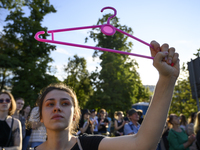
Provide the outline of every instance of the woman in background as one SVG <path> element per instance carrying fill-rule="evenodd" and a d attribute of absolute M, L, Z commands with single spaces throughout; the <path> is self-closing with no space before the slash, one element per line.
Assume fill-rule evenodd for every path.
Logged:
<path fill-rule="evenodd" d="M 188 137 L 188 136 L 184 130 L 185 129 L 180 128 L 180 121 L 178 116 L 174 114 L 171 114 L 168 118 L 168 123 L 171 124 L 171 129 L 170 129 L 168 134 L 168 138 L 167 138 L 169 142 L 169 150 L 189 150 L 189 146 L 192 144 L 195 139 L 195 137 L 196 136 L 192 135 Z"/>
<path fill-rule="evenodd" d="M 115 119 L 114 123 L 115 131 L 115 136 L 122 136 L 123 134 L 123 133 L 125 122 L 123 118 L 123 116 L 124 116 L 122 111 L 119 111 L 115 113 Z"/>
<path fill-rule="evenodd" d="M 200 150 L 200 110 L 196 115 L 196 117 L 194 127 L 194 132 L 196 135 L 196 143 L 195 143 L 197 147 L 198 150 Z"/>
<path fill-rule="evenodd" d="M 186 116 L 182 114 L 180 114 L 180 127 L 184 129 L 185 130 L 186 130 L 187 122 Z"/>
<path fill-rule="evenodd" d="M 21 124 L 19 120 L 12 117 L 10 116 L 13 115 L 15 112 L 16 108 L 16 104 L 14 99 L 11 93 L 7 92 L 0 92 L 0 150 L 2 149 L 11 150 L 21 150 L 22 148 L 22 135 Z"/>

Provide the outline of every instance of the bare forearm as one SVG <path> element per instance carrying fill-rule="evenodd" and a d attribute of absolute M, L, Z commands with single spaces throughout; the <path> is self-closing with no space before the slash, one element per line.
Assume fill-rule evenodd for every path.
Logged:
<path fill-rule="evenodd" d="M 171 78 L 163 77 L 161 76 L 156 86 L 155 92 L 153 98 L 146 116 L 143 122 L 137 135 L 138 137 L 138 141 L 145 141 L 146 145 L 152 146 L 156 146 L 157 144 L 157 142 L 161 136 L 166 120 L 167 115 L 171 101 L 174 88 L 174 87 L 176 80 L 175 78 Z M 155 147 L 151 147 L 150 149 L 155 149 Z"/>

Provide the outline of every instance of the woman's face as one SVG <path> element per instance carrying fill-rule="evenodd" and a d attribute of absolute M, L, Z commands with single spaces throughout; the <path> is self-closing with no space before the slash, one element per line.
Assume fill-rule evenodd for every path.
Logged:
<path fill-rule="evenodd" d="M 84 120 L 85 120 L 89 119 L 90 115 L 87 113 L 85 114 L 84 115 Z"/>
<path fill-rule="evenodd" d="M 57 90 L 51 90 L 45 97 L 42 106 L 42 112 L 41 123 L 42 121 L 47 129 L 56 130 L 63 130 L 67 128 L 70 129 L 70 127 L 72 124 L 73 117 L 74 113 L 74 108 L 73 104 L 72 99 L 65 91 Z"/>
<path fill-rule="evenodd" d="M 19 98 L 16 102 L 17 107 L 16 110 L 20 111 L 20 109 L 21 111 L 24 105 L 24 100 L 20 99 Z"/>
<path fill-rule="evenodd" d="M 175 115 L 176 116 L 173 116 L 172 124 L 173 123 L 175 125 L 179 125 L 180 123 L 179 117 Z"/>
<path fill-rule="evenodd" d="M 11 105 L 11 97 L 10 99 L 9 95 L 5 94 L 1 94 L 0 97 L 0 101 L 3 103 L 0 103 L 0 111 L 8 111 Z"/>
<path fill-rule="evenodd" d="M 30 110 L 31 110 L 30 106 L 27 106 L 24 110 L 25 113 L 29 114 Z"/>

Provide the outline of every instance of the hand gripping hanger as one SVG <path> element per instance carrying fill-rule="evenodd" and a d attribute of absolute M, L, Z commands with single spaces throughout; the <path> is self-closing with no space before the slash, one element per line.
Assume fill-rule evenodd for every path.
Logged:
<path fill-rule="evenodd" d="M 153 57 L 148 56 L 132 53 L 116 50 L 105 48 L 96 47 L 83 45 L 71 43 L 63 42 L 59 41 L 55 41 L 54 38 L 54 33 L 59 32 L 69 31 L 85 29 L 94 28 L 101 28 L 102 33 L 109 36 L 114 35 L 116 31 L 120 32 L 142 43 L 152 48 L 154 48 L 150 44 L 143 41 L 142 40 L 135 37 L 119 29 L 118 29 L 110 24 L 110 19 L 114 17 L 115 17 L 117 12 L 115 8 L 111 7 L 105 7 L 100 11 L 102 12 L 106 9 L 112 9 L 114 11 L 114 15 L 110 16 L 107 21 L 107 24 L 102 25 L 88 26 L 83 27 L 69 28 L 63 29 L 51 30 L 47 31 L 47 33 L 51 33 L 52 37 L 52 40 L 44 39 L 39 38 L 39 35 L 46 33 L 44 31 L 40 31 L 35 34 L 35 39 L 42 42 L 53 43 L 57 44 L 73 46 L 78 47 L 92 49 L 98 50 L 105 51 L 122 54 L 129 55 L 146 58 L 151 59 L 155 58 Z"/>

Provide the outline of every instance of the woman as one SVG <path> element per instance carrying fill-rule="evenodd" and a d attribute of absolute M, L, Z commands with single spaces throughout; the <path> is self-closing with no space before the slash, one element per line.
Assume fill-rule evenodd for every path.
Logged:
<path fill-rule="evenodd" d="M 14 99 L 11 93 L 7 92 L 0 92 L 0 150 L 2 149 L 11 150 L 21 150 L 22 146 L 22 137 L 21 124 L 19 120 L 12 117 L 10 116 L 13 115 L 15 112 L 16 108 L 16 104 Z"/>
<path fill-rule="evenodd" d="M 99 112 L 98 123 L 99 121 L 98 128 L 98 132 L 103 135 L 109 135 L 108 131 L 107 128 L 108 130 L 109 121 L 106 117 L 106 110 L 105 109 L 101 109 Z"/>
<path fill-rule="evenodd" d="M 180 127 L 184 129 L 185 130 L 186 130 L 187 120 L 186 121 L 186 116 L 182 114 L 180 114 Z"/>
<path fill-rule="evenodd" d="M 22 139 L 24 139 L 26 132 L 25 134 L 26 130 L 26 126 L 25 125 L 26 121 L 24 117 L 23 117 L 21 113 L 20 113 L 23 107 L 25 102 L 23 98 L 17 98 L 15 99 L 16 103 L 16 110 L 14 114 L 11 116 L 17 119 L 21 122 L 22 130 Z"/>
<path fill-rule="evenodd" d="M 117 113 L 116 111 L 114 124 L 115 130 L 115 136 L 122 136 L 123 134 L 123 133 L 125 122 L 123 118 L 123 112 L 122 111 L 118 111 Z"/>
<path fill-rule="evenodd" d="M 171 114 L 168 119 L 168 123 L 171 124 L 172 127 L 171 128 L 169 131 L 168 136 L 169 146 L 169 150 L 189 150 L 189 146 L 192 144 L 195 139 L 195 137 L 196 136 L 192 135 L 188 137 L 188 136 L 185 131 L 184 129 L 180 128 L 180 124 L 179 117 L 177 115 L 173 114 Z"/>
<path fill-rule="evenodd" d="M 200 150 L 200 110 L 196 115 L 196 117 L 194 127 L 194 132 L 196 135 L 196 143 L 195 143 L 197 147 L 198 150 Z"/>
<path fill-rule="evenodd" d="M 170 48 L 166 43 L 161 46 L 156 42 L 152 40 L 151 44 L 153 48 L 151 48 L 151 53 L 154 58 L 153 63 L 157 69 L 159 73 L 159 79 L 155 90 L 154 95 L 147 113 L 138 133 L 134 135 L 115 137 L 112 138 L 100 136 L 87 136 L 77 137 L 72 135 L 73 129 L 75 127 L 77 127 L 77 122 L 75 121 L 79 119 L 79 109 L 78 102 L 74 93 L 70 89 L 60 85 L 51 85 L 49 86 L 41 92 L 41 96 L 39 99 L 39 105 L 40 119 L 46 127 L 48 136 L 47 141 L 35 148 L 37 150 L 42 150 L 46 149 L 51 150 L 58 150 L 62 149 L 69 150 L 69 149 L 74 150 L 112 150 L 110 149 L 119 150 L 130 150 L 134 149 L 147 150 L 155 150 L 158 142 L 162 133 L 169 107 L 171 102 L 173 91 L 175 84 L 177 78 L 179 74 L 179 63 L 178 54 L 176 53 L 174 48 Z"/>
<path fill-rule="evenodd" d="M 94 126 L 92 123 L 92 121 L 88 118 L 90 117 L 90 113 L 88 109 L 84 109 L 83 111 L 82 109 L 82 114 L 81 119 L 79 124 L 79 128 L 81 132 L 81 134 L 85 133 L 89 134 L 93 134 Z"/>

